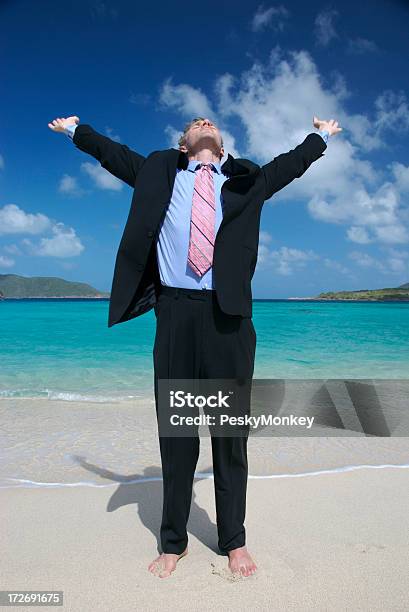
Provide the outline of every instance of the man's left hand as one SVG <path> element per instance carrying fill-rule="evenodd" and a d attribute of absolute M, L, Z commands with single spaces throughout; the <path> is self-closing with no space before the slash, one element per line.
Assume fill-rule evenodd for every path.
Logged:
<path fill-rule="evenodd" d="M 322 131 L 328 131 L 329 135 L 334 135 L 341 131 L 342 131 L 342 127 L 338 127 L 338 122 L 333 119 L 331 119 L 328 121 L 323 120 L 319 120 L 315 115 L 313 118 L 313 123 L 314 127 Z"/>

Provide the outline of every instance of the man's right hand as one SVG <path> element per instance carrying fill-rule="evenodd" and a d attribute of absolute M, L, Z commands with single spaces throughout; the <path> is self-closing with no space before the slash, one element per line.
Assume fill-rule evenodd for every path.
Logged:
<path fill-rule="evenodd" d="M 66 132 L 66 128 L 69 126 L 73 126 L 78 124 L 80 120 L 78 116 L 73 116 L 66 118 L 55 118 L 52 122 L 48 123 L 48 127 L 52 130 L 56 132 Z"/>

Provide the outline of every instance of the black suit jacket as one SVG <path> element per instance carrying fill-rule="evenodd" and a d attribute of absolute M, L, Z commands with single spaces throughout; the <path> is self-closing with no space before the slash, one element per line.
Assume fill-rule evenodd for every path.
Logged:
<path fill-rule="evenodd" d="M 155 151 L 145 157 L 97 132 L 89 124 L 79 124 L 75 130 L 73 141 L 76 147 L 96 158 L 105 169 L 132 187 L 133 191 L 131 206 L 116 258 L 109 308 L 108 327 L 129 320 L 150 310 L 156 303 L 160 283 L 155 244 L 155 235 L 172 195 L 177 168 L 187 169 L 188 159 L 186 154 L 174 148 Z M 215 239 L 213 258 L 213 276 L 217 298 L 221 309 L 228 314 L 250 318 L 252 314 L 252 302 L 251 283 L 257 260 L 260 218 L 263 203 L 275 193 L 303 174 L 313 162 L 322 156 L 327 146 L 320 134 L 313 132 L 308 135 L 303 142 L 293 149 L 278 156 L 264 166 L 260 166 L 247 159 L 236 159 L 229 154 L 221 169 L 228 177 L 221 188 L 224 201 L 224 216 Z"/>

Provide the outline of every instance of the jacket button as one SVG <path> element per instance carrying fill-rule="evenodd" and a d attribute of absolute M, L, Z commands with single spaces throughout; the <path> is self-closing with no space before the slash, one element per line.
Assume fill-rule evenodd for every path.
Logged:
<path fill-rule="evenodd" d="M 139 264 L 139 263 L 135 265 L 136 269 L 140 271 L 142 271 L 144 269 L 144 265 L 143 264 Z"/>
<path fill-rule="evenodd" d="M 147 234 L 148 237 L 152 237 L 154 233 L 152 232 L 154 231 L 148 231 Z"/>

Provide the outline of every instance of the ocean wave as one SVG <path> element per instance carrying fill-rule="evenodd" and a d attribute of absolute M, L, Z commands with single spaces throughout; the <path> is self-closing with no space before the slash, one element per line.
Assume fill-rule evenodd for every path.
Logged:
<path fill-rule="evenodd" d="M 139 484 L 162 481 L 162 476 L 157 476 L 153 477 L 143 477 L 123 482 L 112 482 L 108 484 L 100 484 L 88 481 L 81 481 L 73 483 L 48 482 L 40 482 L 27 479 L 11 478 L 3 478 L 10 484 L 0 484 L 0 489 L 9 488 L 68 488 L 79 487 L 102 488 L 116 487 L 120 485 Z M 385 469 L 389 468 L 398 469 L 405 469 L 409 468 L 409 464 L 382 464 L 378 465 L 368 464 L 363 464 L 359 465 L 348 465 L 335 468 L 318 470 L 306 472 L 258 475 L 248 475 L 248 479 L 268 479 L 291 478 L 296 478 L 348 472 L 364 469 Z M 213 479 L 213 472 L 196 472 L 194 478 L 197 479 Z"/>
<path fill-rule="evenodd" d="M 70 402 L 112 403 L 144 398 L 146 396 L 139 394 L 118 395 L 94 394 L 84 394 L 76 392 L 62 391 L 58 391 L 46 389 L 41 389 L 35 390 L 22 388 L 24 389 L 6 389 L 0 390 L 0 398 L 7 399 L 7 398 L 26 399 L 37 399 L 42 398 L 52 400 L 60 400 Z"/>

